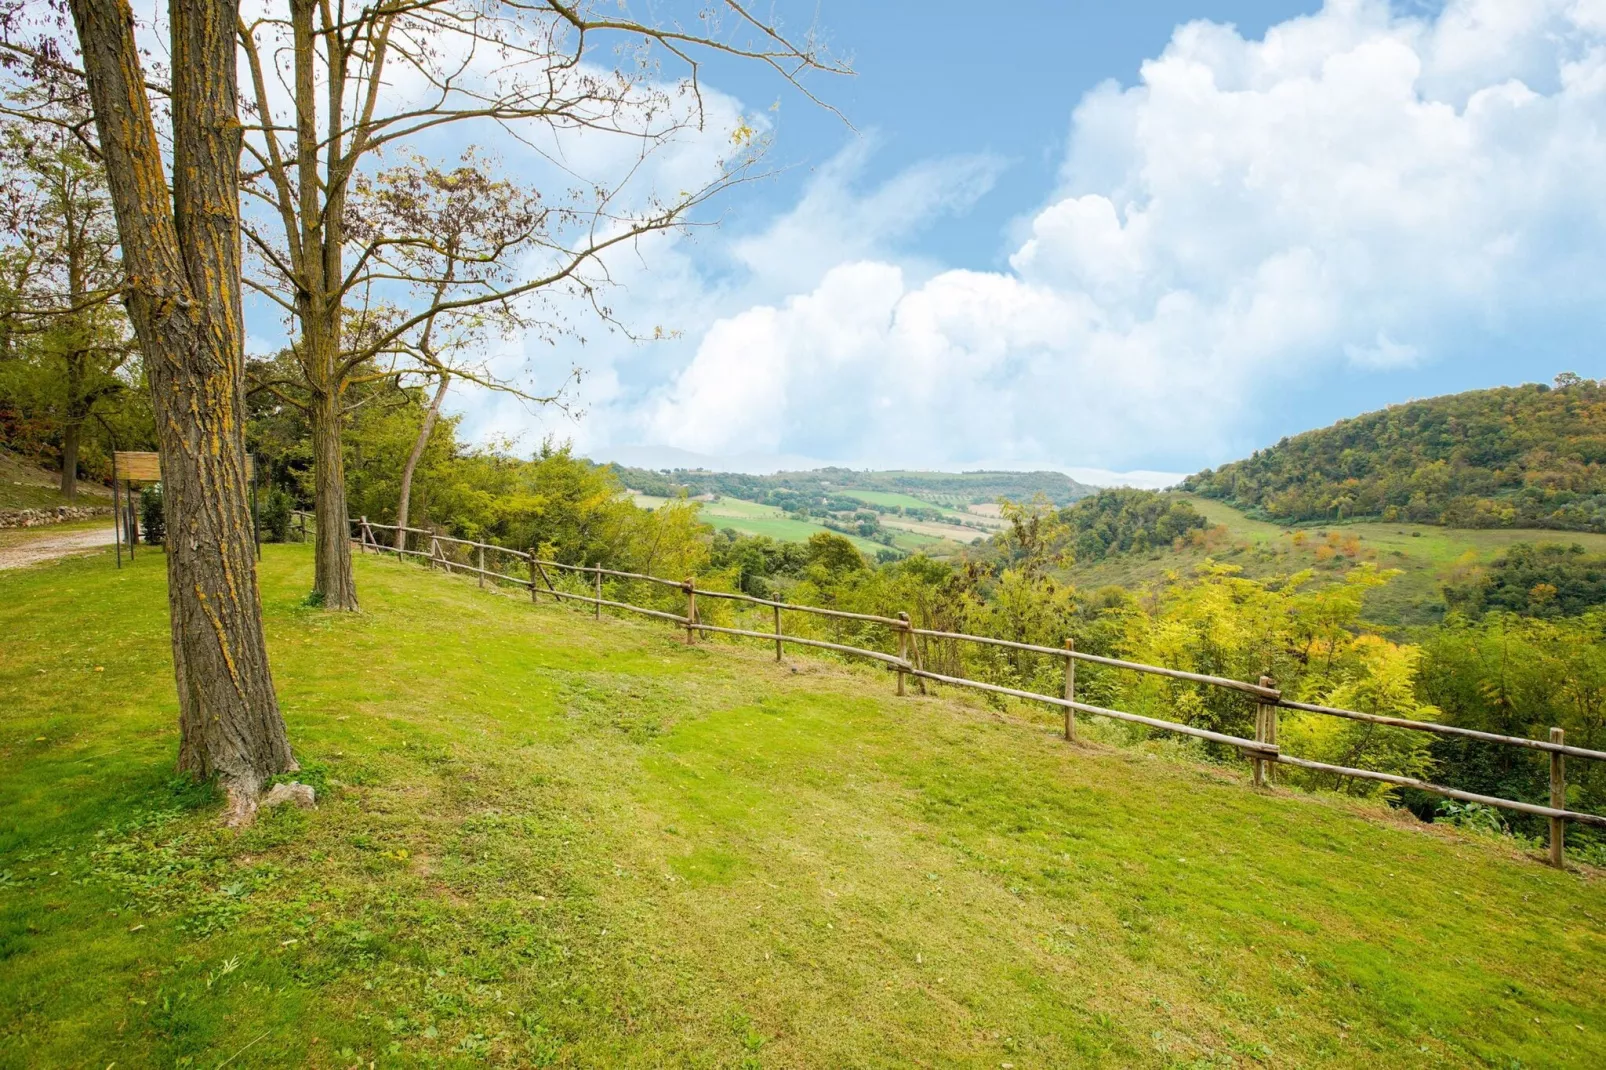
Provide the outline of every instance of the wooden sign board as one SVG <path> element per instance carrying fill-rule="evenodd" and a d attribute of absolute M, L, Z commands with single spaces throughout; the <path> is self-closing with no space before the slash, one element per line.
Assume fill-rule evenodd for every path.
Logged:
<path fill-rule="evenodd" d="M 152 483 L 161 481 L 160 454 L 153 452 L 129 451 L 115 451 L 114 456 L 117 478 L 122 481 Z M 246 475 L 248 484 L 254 481 L 254 459 L 248 455 L 246 459 Z"/>

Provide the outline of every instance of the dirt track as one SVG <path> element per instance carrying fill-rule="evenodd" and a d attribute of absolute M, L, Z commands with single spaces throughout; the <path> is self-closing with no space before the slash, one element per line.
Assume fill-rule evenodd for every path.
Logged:
<path fill-rule="evenodd" d="M 114 542 L 113 529 L 109 520 L 91 530 L 81 529 L 63 532 L 51 532 L 47 529 L 20 529 L 16 534 L 26 531 L 30 537 L 15 542 L 7 541 L 0 544 L 0 570 L 19 568 L 70 555 L 95 551 Z"/>

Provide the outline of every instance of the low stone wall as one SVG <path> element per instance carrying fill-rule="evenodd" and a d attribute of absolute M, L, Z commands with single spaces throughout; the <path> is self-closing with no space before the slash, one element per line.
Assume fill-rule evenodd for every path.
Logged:
<path fill-rule="evenodd" d="M 8 510 L 0 510 L 0 528 L 26 528 L 103 517 L 111 518 L 113 508 L 109 506 L 59 506 L 51 508 Z"/>

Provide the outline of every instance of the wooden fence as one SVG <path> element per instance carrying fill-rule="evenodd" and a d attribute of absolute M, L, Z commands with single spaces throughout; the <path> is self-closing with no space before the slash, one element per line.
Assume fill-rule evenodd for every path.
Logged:
<path fill-rule="evenodd" d="M 943 684 L 1045 704 L 1063 710 L 1065 739 L 1076 740 L 1077 713 L 1133 723 L 1234 748 L 1251 762 L 1253 784 L 1263 787 L 1276 764 L 1397 786 L 1549 819 L 1550 863 L 1562 867 L 1566 821 L 1606 828 L 1606 816 L 1565 809 L 1565 757 L 1606 761 L 1606 752 L 1565 744 L 1562 728 L 1550 728 L 1549 740 L 1509 736 L 1427 721 L 1383 716 L 1287 699 L 1265 675 L 1253 683 L 1096 655 L 1077 650 L 1069 639 L 1061 649 L 969 634 L 914 627 L 907 612 L 892 617 L 784 602 L 733 592 L 699 589 L 692 578 L 678 580 L 593 566 L 577 566 L 540 558 L 533 549 L 525 552 L 426 531 L 372 523 L 366 517 L 351 521 L 353 538 L 362 550 L 421 558 L 429 567 L 477 575 L 481 586 L 489 582 L 527 587 L 533 602 L 545 597 L 592 606 L 598 620 L 604 607 L 669 621 L 685 631 L 685 642 L 692 644 L 698 632 L 773 642 L 777 662 L 787 644 L 827 650 L 882 663 L 896 674 L 896 694 L 905 695 L 906 678 Z M 1284 709 L 1543 752 L 1550 756 L 1550 802 L 1548 806 L 1463 791 L 1411 777 L 1314 761 L 1284 753 L 1278 745 L 1278 710 Z M 1255 737 L 1251 739 L 1083 702 L 1075 697 L 1078 662 L 1230 690 L 1256 702 Z M 923 648 L 933 641 L 975 644 L 1063 660 L 1063 694 L 1052 695 L 928 670 Z M 884 633 L 896 653 L 784 632 L 783 613 L 872 625 Z M 772 626 L 766 630 L 710 624 L 697 607 L 701 597 L 768 612 Z M 683 613 L 603 596 L 605 577 L 617 585 L 643 584 L 683 603 Z M 303 540 L 309 514 L 298 513 Z M 393 537 L 382 543 L 376 532 L 391 532 Z"/>

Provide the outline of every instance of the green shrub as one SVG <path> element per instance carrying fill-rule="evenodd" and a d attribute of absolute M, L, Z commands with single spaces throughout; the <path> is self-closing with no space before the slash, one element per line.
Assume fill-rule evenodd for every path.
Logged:
<path fill-rule="evenodd" d="M 274 487 L 269 490 L 261 512 L 262 537 L 264 542 L 282 543 L 288 541 L 292 518 L 293 500 L 286 491 L 278 487 Z"/>
<path fill-rule="evenodd" d="M 162 491 L 159 484 L 142 489 L 140 496 L 140 519 L 145 542 L 150 545 L 157 545 L 165 542 L 166 524 Z"/>

